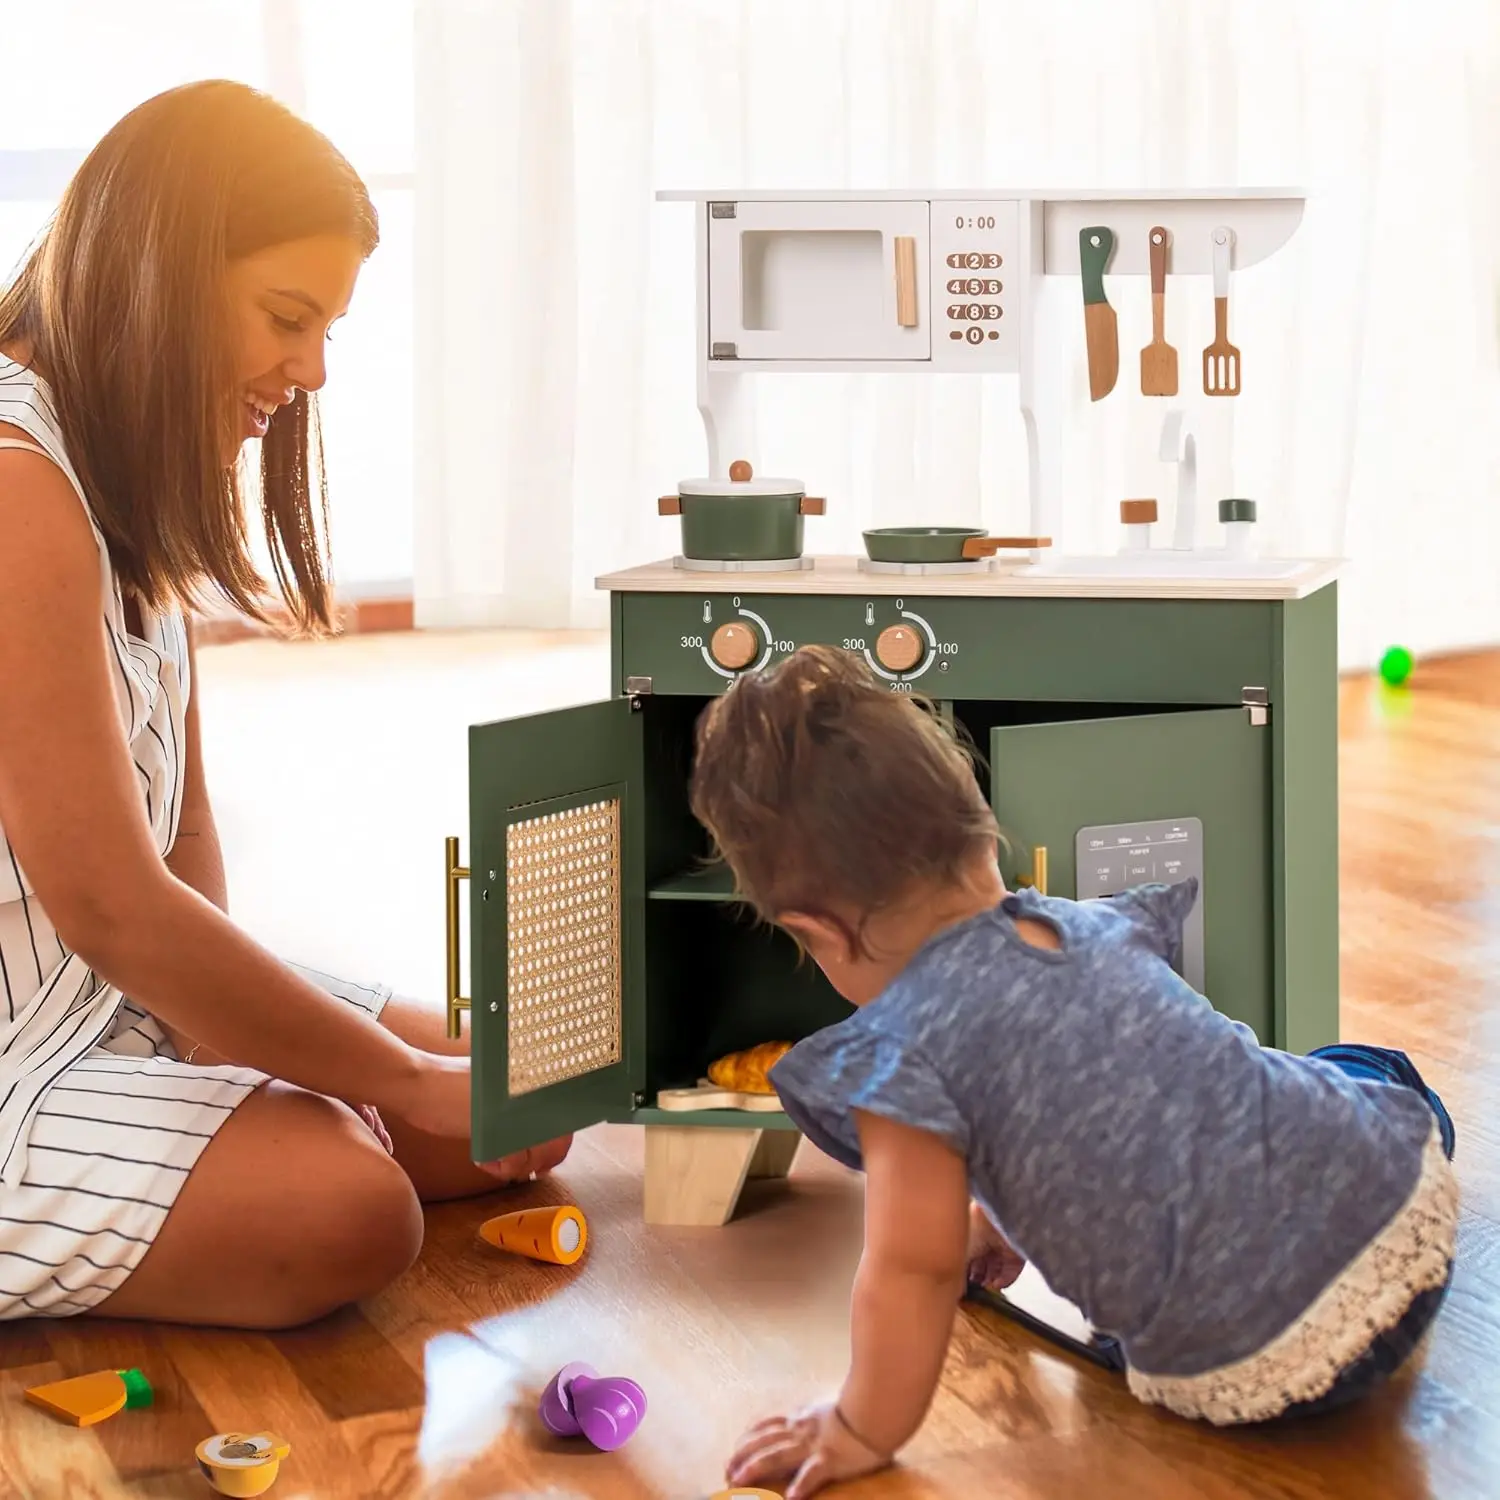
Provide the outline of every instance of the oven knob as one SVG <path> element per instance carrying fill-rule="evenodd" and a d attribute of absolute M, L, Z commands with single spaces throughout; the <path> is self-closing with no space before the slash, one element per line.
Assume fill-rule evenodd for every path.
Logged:
<path fill-rule="evenodd" d="M 921 638 L 915 629 L 906 625 L 893 625 L 882 631 L 876 640 L 875 655 L 880 664 L 890 670 L 902 673 L 910 671 L 920 663 L 924 653 Z"/>
<path fill-rule="evenodd" d="M 755 660 L 761 649 L 756 631 L 750 625 L 736 621 L 720 625 L 714 632 L 710 640 L 710 652 L 714 660 L 726 670 L 741 671 Z"/>

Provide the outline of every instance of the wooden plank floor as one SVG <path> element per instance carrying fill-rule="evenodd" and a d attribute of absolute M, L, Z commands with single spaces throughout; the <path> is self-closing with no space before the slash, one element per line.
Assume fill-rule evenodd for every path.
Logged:
<path fill-rule="evenodd" d="M 212 1493 L 193 1467 L 193 1445 L 216 1430 L 274 1427 L 293 1444 L 275 1497 L 585 1497 L 589 1500 L 704 1497 L 721 1488 L 721 1464 L 735 1435 L 753 1416 L 831 1389 L 845 1368 L 847 1289 L 859 1248 L 859 1183 L 804 1146 L 789 1183 L 753 1186 L 744 1215 L 724 1230 L 656 1231 L 639 1223 L 639 1132 L 591 1130 L 551 1184 L 431 1212 L 428 1247 L 412 1272 L 378 1299 L 313 1328 L 278 1337 L 66 1322 L 0 1327 L 0 1494 L 33 1497 L 194 1497 Z M 1358 1410 L 1279 1436 L 1209 1432 L 1134 1405 L 1113 1377 L 1072 1361 L 990 1313 L 960 1313 L 938 1403 L 900 1469 L 833 1493 L 856 1500 L 964 1500 L 1098 1495 L 1123 1500 L 1475 1497 L 1500 1493 L 1500 993 L 1494 973 L 1500 924 L 1500 655 L 1425 665 L 1405 695 L 1345 684 L 1342 722 L 1343 1034 L 1406 1049 L 1448 1101 L 1459 1127 L 1458 1163 L 1467 1199 L 1459 1273 L 1420 1369 Z M 548 1439 L 533 1417 L 540 1386 L 564 1362 L 581 1359 L 642 1382 L 651 1407 L 639 1435 L 616 1455 L 583 1452 Z M 154 1410 L 123 1414 L 86 1433 L 63 1428 L 19 1399 L 26 1383 L 127 1362 L 144 1368 L 159 1393 Z M 477 1223 L 500 1208 L 567 1199 L 584 1207 L 594 1238 L 584 1263 L 568 1271 L 502 1257 L 475 1239 Z"/>

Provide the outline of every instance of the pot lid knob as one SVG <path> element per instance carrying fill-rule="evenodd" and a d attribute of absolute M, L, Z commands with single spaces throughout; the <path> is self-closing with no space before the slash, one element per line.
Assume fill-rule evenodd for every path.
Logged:
<path fill-rule="evenodd" d="M 751 479 L 753 474 L 752 468 L 749 462 L 742 459 L 731 463 L 729 470 L 729 478 L 735 482 L 745 482 Z"/>

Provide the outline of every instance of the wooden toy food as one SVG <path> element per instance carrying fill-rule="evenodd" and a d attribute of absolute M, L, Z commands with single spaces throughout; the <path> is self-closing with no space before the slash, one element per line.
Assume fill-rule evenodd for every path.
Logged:
<path fill-rule="evenodd" d="M 768 1076 L 771 1069 L 792 1046 L 791 1042 L 773 1041 L 762 1043 L 745 1050 L 731 1053 L 710 1065 L 707 1071 L 709 1081 L 718 1087 L 752 1094 L 775 1095 Z"/>
<path fill-rule="evenodd" d="M 104 1370 L 30 1388 L 25 1391 L 27 1401 L 79 1427 L 95 1425 L 123 1409 L 136 1409 L 152 1405 L 153 1393 L 149 1382 L 139 1369 L 124 1370 Z"/>
<path fill-rule="evenodd" d="M 657 1107 L 669 1111 L 683 1111 L 725 1109 L 736 1109 L 754 1112 L 774 1113 L 780 1111 L 781 1104 L 777 1094 L 744 1091 L 718 1087 L 707 1079 L 701 1079 L 694 1088 L 665 1089 L 658 1092 Z"/>
<path fill-rule="evenodd" d="M 195 1451 L 200 1468 L 212 1486 L 221 1494 L 236 1497 L 256 1496 L 265 1493 L 277 1479 L 280 1463 L 290 1455 L 290 1444 L 270 1432 L 252 1434 L 232 1433 L 217 1434 L 200 1442 Z"/>
<path fill-rule="evenodd" d="M 572 1204 L 521 1210 L 494 1217 L 484 1222 L 479 1229 L 480 1237 L 497 1248 L 558 1265 L 572 1265 L 581 1258 L 587 1243 L 587 1227 L 583 1215 Z"/>

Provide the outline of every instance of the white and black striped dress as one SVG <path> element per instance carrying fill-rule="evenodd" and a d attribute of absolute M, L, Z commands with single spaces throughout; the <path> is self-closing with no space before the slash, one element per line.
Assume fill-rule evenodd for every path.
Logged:
<path fill-rule="evenodd" d="M 157 1021 L 64 946 L 0 827 L 0 1318 L 73 1315 L 100 1302 L 125 1281 L 157 1235 L 182 1185 L 214 1132 L 267 1076 L 247 1068 L 184 1064 Z M 115 668 L 116 695 L 156 846 L 165 857 L 176 836 L 183 792 L 185 711 L 191 687 L 185 623 L 180 614 L 142 615 L 142 635 L 131 634 L 103 536 L 89 511 L 101 558 L 101 608 Z M 27 433 L 30 444 L 0 432 L 6 446 L 38 447 L 58 464 L 90 511 L 66 454 L 47 386 L 30 370 L 0 355 L 0 422 Z M 352 984 L 297 966 L 325 989 L 376 1016 L 390 996 L 389 987 Z"/>

